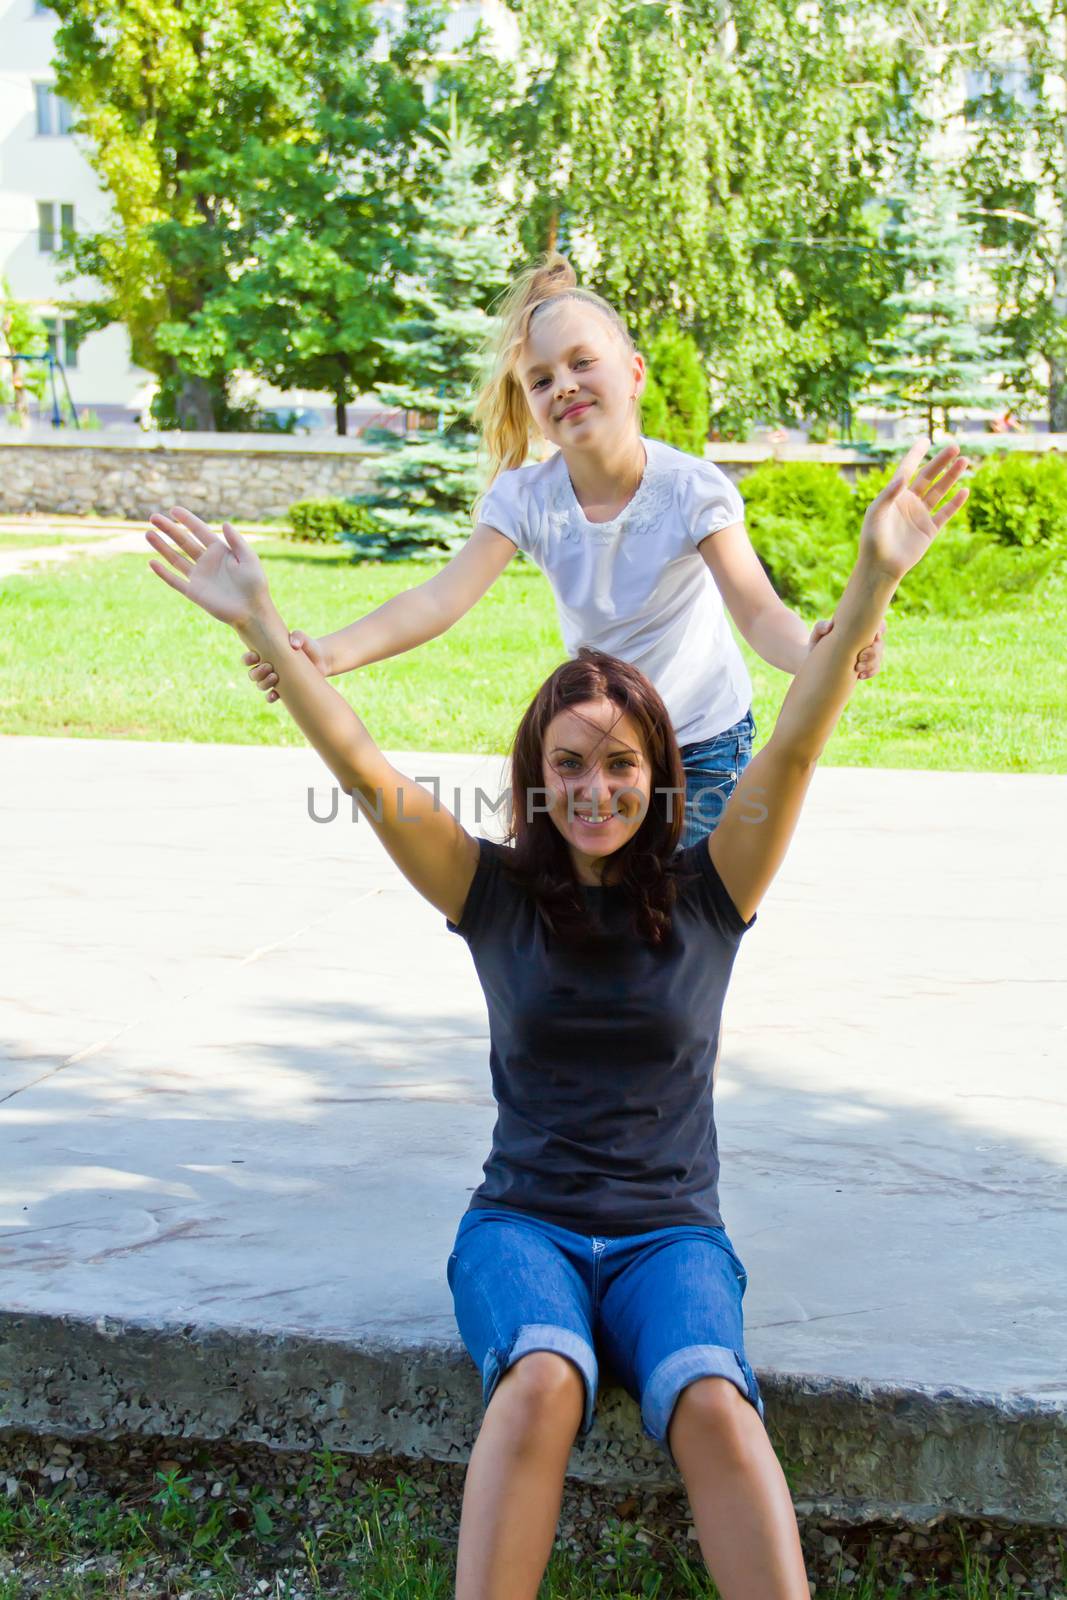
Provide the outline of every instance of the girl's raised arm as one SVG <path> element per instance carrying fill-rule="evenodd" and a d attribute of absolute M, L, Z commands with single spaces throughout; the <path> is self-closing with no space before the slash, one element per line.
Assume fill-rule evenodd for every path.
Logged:
<path fill-rule="evenodd" d="M 431 794 L 389 764 L 352 708 L 302 652 L 290 649 L 287 629 L 272 600 L 263 566 L 252 546 L 227 522 L 221 539 L 199 519 L 186 512 L 183 524 L 157 514 L 146 538 L 175 571 L 154 560 L 148 564 L 160 578 L 217 619 L 230 625 L 253 651 L 277 664 L 279 695 L 291 716 L 331 769 L 343 789 L 364 799 L 367 818 L 404 874 L 419 892 L 452 921 L 459 922 L 478 860 L 478 844 Z M 178 549 L 168 543 L 159 530 L 171 536 Z"/>
<path fill-rule="evenodd" d="M 422 583 L 392 597 L 371 612 L 340 629 L 312 641 L 312 659 L 325 676 L 335 676 L 408 651 L 444 633 L 484 595 L 516 553 L 517 547 L 510 539 L 487 524 L 479 522 L 467 542 L 440 571 Z M 266 693 L 268 704 L 278 699 L 275 663 L 250 651 L 242 657 L 252 679 Z M 297 633 L 290 639 L 290 648 L 305 650 L 304 637 Z"/>
<path fill-rule="evenodd" d="M 330 663 L 330 675 L 337 675 L 408 651 L 447 631 L 483 596 L 515 554 L 517 545 L 487 524 L 479 523 L 466 543 L 441 570 L 422 583 L 387 600 L 374 611 L 319 641 Z"/>
<path fill-rule="evenodd" d="M 747 767 L 708 843 L 713 863 L 743 920 L 750 920 L 775 875 L 790 843 L 815 766 L 856 686 L 855 664 L 858 650 L 875 636 L 901 578 L 923 557 L 939 531 L 965 501 L 969 491 L 962 487 L 939 511 L 934 509 L 970 465 L 954 444 L 946 447 L 909 482 L 929 444 L 922 438 L 911 447 L 890 483 L 870 506 L 864 521 L 856 563 L 833 619 L 833 629 L 818 641 L 797 673 L 780 710 L 771 738 Z"/>

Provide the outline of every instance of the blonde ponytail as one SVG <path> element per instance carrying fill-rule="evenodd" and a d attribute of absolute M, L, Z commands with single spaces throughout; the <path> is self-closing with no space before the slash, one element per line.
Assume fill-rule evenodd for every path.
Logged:
<path fill-rule="evenodd" d="M 506 291 L 495 313 L 497 324 L 482 350 L 483 370 L 489 372 L 478 393 L 473 412 L 488 459 L 486 484 L 471 513 L 475 523 L 483 494 L 501 472 L 524 465 L 537 434 L 524 392 L 514 369 L 528 335 L 530 320 L 539 307 L 554 299 L 574 299 L 589 303 L 603 313 L 631 353 L 636 345 L 617 310 L 595 292 L 578 287 L 575 271 L 566 257 L 553 248 L 537 264 L 521 271 Z"/>

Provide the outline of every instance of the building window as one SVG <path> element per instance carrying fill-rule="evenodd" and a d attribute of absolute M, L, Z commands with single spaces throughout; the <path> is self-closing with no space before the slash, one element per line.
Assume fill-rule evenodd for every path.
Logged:
<path fill-rule="evenodd" d="M 41 136 L 61 136 L 70 134 L 72 119 L 72 110 L 68 102 L 56 94 L 50 85 L 38 83 L 34 85 L 36 108 L 36 133 Z"/>
<path fill-rule="evenodd" d="M 40 253 L 52 253 L 55 249 L 55 231 L 54 204 L 50 202 L 38 202 L 37 206 L 38 216 L 38 245 Z"/>
<path fill-rule="evenodd" d="M 51 201 L 39 201 L 37 205 L 38 215 L 38 243 L 40 253 L 53 253 L 57 250 L 56 229 L 57 204 Z M 58 207 L 61 241 L 64 246 L 68 245 L 75 235 L 74 203 L 60 203 Z"/>
<path fill-rule="evenodd" d="M 1013 105 L 1023 110 L 1033 110 L 1039 102 L 1039 89 L 1033 72 L 1025 59 L 1006 63 L 995 63 L 983 68 L 967 70 L 965 74 L 965 115 L 968 122 L 987 120 L 997 110 L 1005 111 Z"/>
<path fill-rule="evenodd" d="M 47 334 L 49 354 L 68 369 L 77 369 L 79 346 L 72 334 L 70 323 L 59 316 L 46 316 L 41 318 Z"/>

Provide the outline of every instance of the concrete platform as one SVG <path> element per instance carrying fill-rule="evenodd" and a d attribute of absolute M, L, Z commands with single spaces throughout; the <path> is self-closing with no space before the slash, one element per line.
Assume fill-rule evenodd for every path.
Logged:
<path fill-rule="evenodd" d="M 0 740 L 4 905 L 0 1083 L 0 1426 L 78 1435 L 166 1434 L 464 1461 L 482 1416 L 478 1377 L 457 1336 L 444 1271 L 456 1227 L 488 1153 L 492 1123 L 485 1011 L 466 947 L 400 878 L 365 823 L 330 813 L 332 778 L 312 751 L 8 737 Z M 749 1269 L 746 1341 L 766 1397 L 769 1426 L 800 1508 L 849 1519 L 958 1513 L 1067 1527 L 1067 1009 L 1064 1004 L 1067 778 L 822 769 L 791 852 L 737 961 L 717 1092 L 724 1220 Z M 571 1473 L 586 1480 L 665 1484 L 676 1479 L 621 1389 L 602 1387 L 595 1430 L 572 1454 Z M 474 832 L 473 785 L 496 793 L 502 764 L 487 757 L 403 755 L 404 770 L 462 787 L 462 818 Z"/>

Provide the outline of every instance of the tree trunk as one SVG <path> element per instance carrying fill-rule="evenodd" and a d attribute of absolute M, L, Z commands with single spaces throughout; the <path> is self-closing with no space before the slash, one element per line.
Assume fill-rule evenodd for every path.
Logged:
<path fill-rule="evenodd" d="M 1067 432 L 1067 360 L 1061 347 L 1067 334 L 1067 119 L 1060 119 L 1060 160 L 1058 192 L 1059 232 L 1052 297 L 1054 351 L 1049 358 L 1049 389 L 1048 393 L 1049 429 L 1052 433 Z M 1062 69 L 1057 73 L 1059 90 L 1064 87 L 1064 74 Z"/>
<path fill-rule="evenodd" d="M 1048 400 L 1050 433 L 1067 433 L 1067 358 L 1057 350 L 1049 358 L 1049 377 Z M 1067 333 L 1067 260 L 1062 253 L 1056 267 L 1052 301 L 1052 308 L 1054 319 L 1054 333 L 1061 338 Z M 1060 251 L 1067 252 L 1067 237 L 1065 237 Z"/>
<path fill-rule="evenodd" d="M 347 436 L 347 415 L 345 398 L 343 394 L 335 397 L 335 410 L 336 432 L 338 436 Z"/>
<path fill-rule="evenodd" d="M 553 250 L 557 249 L 558 227 L 559 221 L 558 208 L 553 206 L 549 219 L 547 249 Z"/>
<path fill-rule="evenodd" d="M 1049 428 L 1051 433 L 1067 433 L 1067 364 L 1062 357 L 1051 358 L 1049 365 L 1050 371 L 1048 396 L 1049 416 Z"/>
<path fill-rule="evenodd" d="M 215 390 L 208 380 L 195 375 L 183 374 L 181 388 L 174 404 L 180 427 L 185 430 L 212 432 L 216 431 L 214 404 Z"/>

